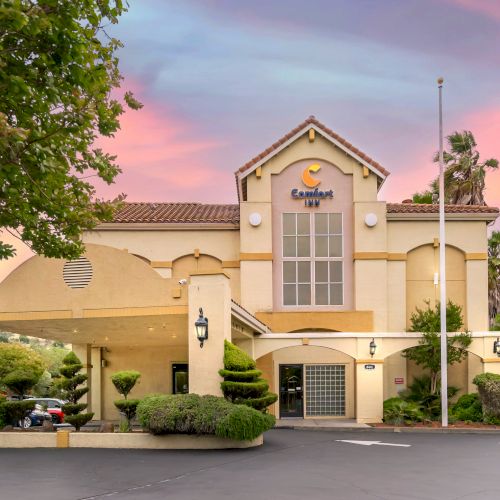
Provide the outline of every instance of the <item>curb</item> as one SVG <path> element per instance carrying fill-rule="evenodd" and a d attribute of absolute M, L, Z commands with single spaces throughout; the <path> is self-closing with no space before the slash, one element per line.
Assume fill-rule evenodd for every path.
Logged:
<path fill-rule="evenodd" d="M 464 428 L 423 428 L 401 427 L 368 427 L 364 428 L 356 427 L 323 427 L 319 426 L 315 427 L 307 427 L 289 425 L 285 426 L 273 427 L 277 430 L 284 429 L 290 430 L 313 431 L 348 432 L 358 432 L 363 433 L 370 432 L 393 433 L 413 433 L 420 434 L 424 433 L 435 434 L 500 434 L 500 429 L 486 429 L 474 428 L 470 429 Z"/>

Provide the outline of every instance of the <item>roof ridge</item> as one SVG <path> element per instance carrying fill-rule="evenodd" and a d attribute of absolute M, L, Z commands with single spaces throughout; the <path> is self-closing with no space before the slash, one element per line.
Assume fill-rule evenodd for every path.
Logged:
<path fill-rule="evenodd" d="M 340 143 L 356 155 L 375 168 L 378 172 L 384 176 L 390 175 L 389 171 L 385 169 L 382 165 L 354 146 L 349 142 L 331 129 L 327 127 L 312 114 L 308 118 L 279 139 L 269 147 L 240 167 L 235 173 L 237 175 L 246 171 L 277 149 L 310 124 L 313 124 L 336 141 Z"/>

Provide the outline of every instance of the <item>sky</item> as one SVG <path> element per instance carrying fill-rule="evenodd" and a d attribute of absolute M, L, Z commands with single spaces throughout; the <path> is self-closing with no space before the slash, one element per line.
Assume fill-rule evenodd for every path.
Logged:
<path fill-rule="evenodd" d="M 112 187 L 97 183 L 98 196 L 110 198 L 126 192 L 128 201 L 195 201 L 211 203 L 235 203 L 237 199 L 233 172 L 311 114 L 392 172 L 378 198 L 396 203 L 427 187 L 438 170 L 432 159 L 438 146 L 437 77 L 444 76 L 444 134 L 467 129 L 474 132 L 482 158 L 500 157 L 500 1 L 496 0 L 216 0 L 129 0 L 130 8 L 117 25 L 108 28 L 108 32 L 125 44 L 118 54 L 124 79 L 122 90 L 132 90 L 145 107 L 139 111 L 128 111 L 122 118 L 121 129 L 113 139 L 99 140 L 97 145 L 116 155 L 123 172 Z M 500 207 L 500 171 L 486 175 L 486 202 Z M 0 264 L 0 281 L 7 265 Z"/>

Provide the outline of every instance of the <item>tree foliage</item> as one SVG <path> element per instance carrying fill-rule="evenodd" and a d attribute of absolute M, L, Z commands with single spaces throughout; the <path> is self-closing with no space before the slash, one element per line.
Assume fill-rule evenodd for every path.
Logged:
<path fill-rule="evenodd" d="M 0 384 L 7 375 L 15 371 L 20 371 L 32 374 L 35 377 L 40 378 L 44 372 L 45 366 L 43 360 L 40 355 L 27 346 L 11 343 L 0 343 Z"/>
<path fill-rule="evenodd" d="M 500 318 L 496 319 L 497 315 L 500 313 L 500 231 L 493 231 L 488 241 L 488 285 L 489 307 L 490 322 L 495 330 L 495 323 L 498 323 L 498 327 L 500 328 Z"/>
<path fill-rule="evenodd" d="M 115 51 L 121 46 L 121 42 L 105 33 L 105 26 L 116 23 L 126 9 L 122 0 L 59 0 L 55 1 L 1 0 L 0 5 L 0 171 L 0 226 L 29 245 L 35 252 L 51 257 L 75 258 L 83 252 L 81 232 L 109 219 L 116 204 L 95 198 L 95 187 L 87 179 L 95 176 L 110 185 L 120 170 L 113 157 L 93 145 L 97 136 L 112 137 L 119 128 L 119 118 L 125 107 L 112 93 L 122 82 Z M 13 246 L 0 242 L 0 260 L 15 255 Z M 137 109 L 142 106 L 126 91 L 124 101 L 130 108 Z"/>
<path fill-rule="evenodd" d="M 266 411 L 266 408 L 277 400 L 277 395 L 268 391 L 269 385 L 265 380 L 260 378 L 262 372 L 256 369 L 255 361 L 243 351 L 233 344 L 225 340 L 224 359 L 224 369 L 218 372 L 225 379 L 221 384 L 222 391 L 226 399 L 236 404 L 243 404 L 262 411 Z"/>
<path fill-rule="evenodd" d="M 74 352 L 69 352 L 63 360 L 63 365 L 60 370 L 62 377 L 59 383 L 62 390 L 63 398 L 69 401 L 61 407 L 65 415 L 65 422 L 74 426 L 78 433 L 79 429 L 94 417 L 94 413 L 80 413 L 87 408 L 87 404 L 77 402 L 89 391 L 89 387 L 80 387 L 88 378 L 86 374 L 79 373 L 83 367 L 81 362 Z"/>
<path fill-rule="evenodd" d="M 422 337 L 419 341 L 419 345 L 405 350 L 403 355 L 428 371 L 431 379 L 430 390 L 431 394 L 436 394 L 439 390 L 439 380 L 441 369 L 440 338 L 440 306 L 439 302 L 432 309 L 428 301 L 425 309 L 416 308 L 416 312 L 411 315 L 411 326 L 410 331 L 422 333 Z M 461 332 L 447 337 L 447 358 L 449 366 L 460 362 L 467 357 L 467 347 L 473 342 L 469 332 Z M 446 308 L 447 322 L 447 332 L 460 332 L 463 326 L 462 307 L 449 301 Z"/>
<path fill-rule="evenodd" d="M 445 203 L 464 205 L 485 205 L 484 194 L 486 173 L 488 169 L 497 169 L 499 164 L 497 159 L 491 158 L 480 162 L 480 154 L 476 148 L 477 144 L 472 132 L 465 130 L 461 132 L 456 131 L 447 137 L 448 148 L 443 155 L 445 167 L 444 177 L 445 191 Z M 435 178 L 430 185 L 430 189 L 421 193 L 414 193 L 413 198 L 414 203 L 432 203 L 433 197 L 437 201 L 439 193 L 439 178 Z M 437 153 L 434 158 L 435 163 L 440 160 Z"/>

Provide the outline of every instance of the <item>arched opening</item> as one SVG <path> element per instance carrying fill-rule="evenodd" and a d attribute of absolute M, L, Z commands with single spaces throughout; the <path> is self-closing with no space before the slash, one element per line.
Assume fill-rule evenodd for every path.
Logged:
<path fill-rule="evenodd" d="M 210 255 L 202 254 L 198 257 L 196 257 L 192 254 L 177 258 L 173 261 L 172 274 L 172 278 L 177 279 L 186 278 L 195 273 L 209 273 L 222 272 L 222 261 Z"/>
<path fill-rule="evenodd" d="M 296 345 L 275 350 L 257 359 L 257 368 L 263 371 L 262 377 L 269 381 L 270 390 L 278 394 L 278 400 L 270 410 L 278 418 L 354 418 L 355 410 L 355 366 L 354 359 L 346 354 L 328 347 L 305 345 Z"/>
<path fill-rule="evenodd" d="M 410 328 L 410 319 L 417 307 L 421 309 L 426 307 L 426 300 L 432 309 L 439 300 L 439 280 L 439 248 L 430 244 L 417 247 L 407 253 L 406 274 L 406 306 L 407 328 Z M 463 307 L 464 321 L 466 325 L 466 273 L 465 256 L 463 252 L 455 247 L 446 245 L 446 273 L 447 295 L 448 299 Z"/>

